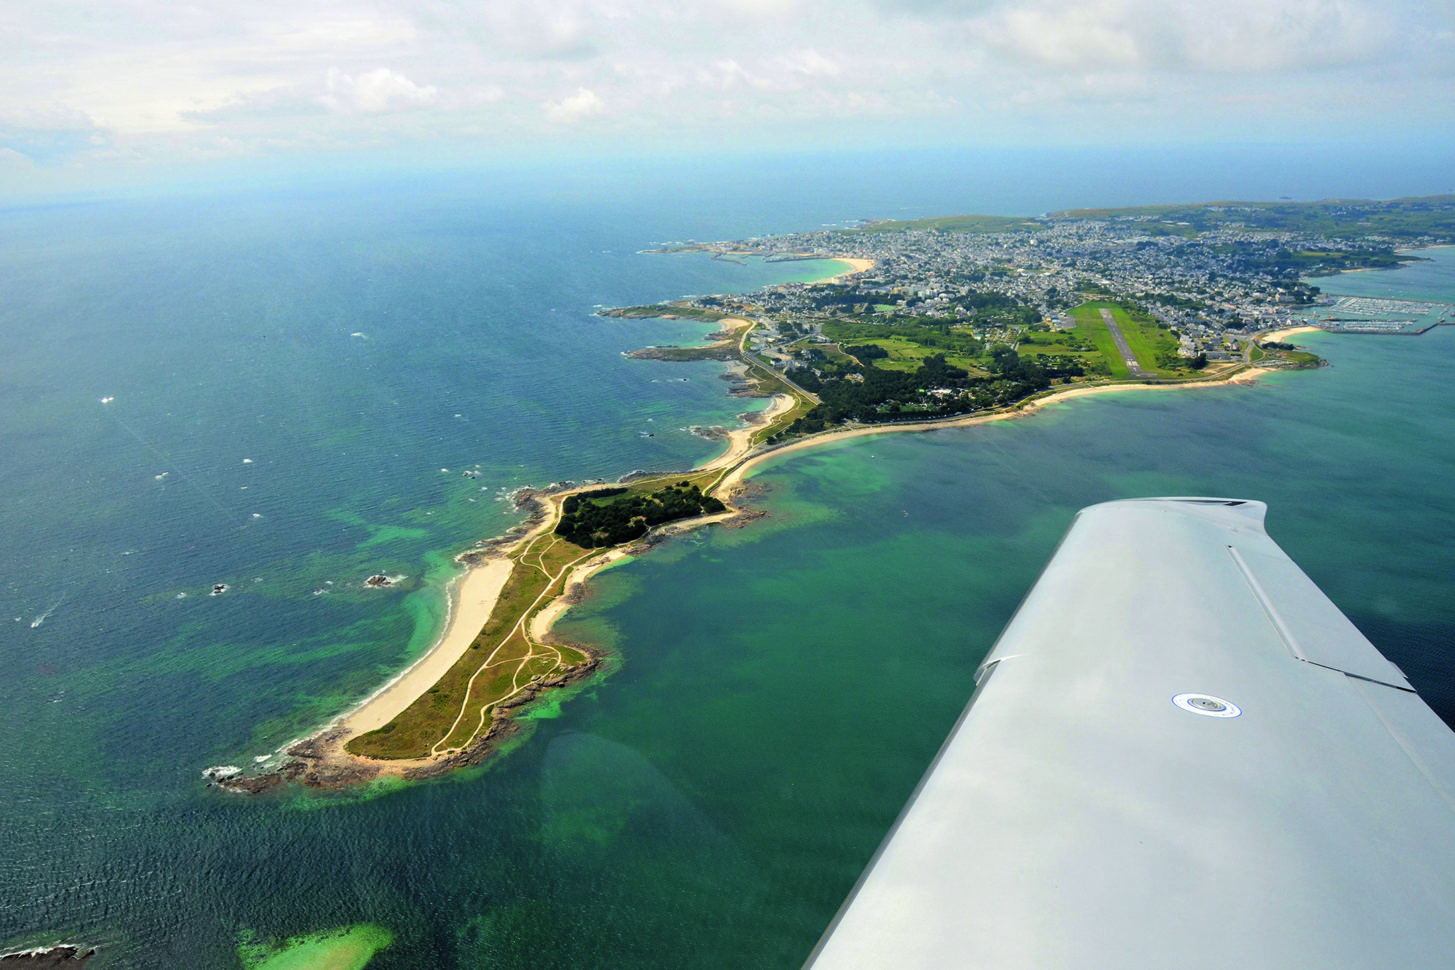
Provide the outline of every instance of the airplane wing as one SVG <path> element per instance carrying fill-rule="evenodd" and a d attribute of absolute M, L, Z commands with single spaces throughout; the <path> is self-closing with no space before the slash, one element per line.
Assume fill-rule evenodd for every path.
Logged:
<path fill-rule="evenodd" d="M 853 968 L 1057 968 L 1374 968 L 1455 966 L 1455 736 L 1383 657 L 1264 532 L 1262 502 L 1202 498 L 1160 498 L 1107 503 L 1084 509 L 978 672 L 975 694 L 889 835 L 807 963 L 814 970 Z"/>

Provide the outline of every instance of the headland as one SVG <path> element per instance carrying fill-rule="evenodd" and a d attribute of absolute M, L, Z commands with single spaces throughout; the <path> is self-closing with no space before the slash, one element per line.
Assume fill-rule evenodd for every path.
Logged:
<path fill-rule="evenodd" d="M 387 685 L 310 737 L 289 745 L 263 774 L 209 768 L 208 780 L 225 789 L 257 793 L 287 782 L 337 788 L 385 777 L 424 778 L 482 760 L 519 729 L 518 717 L 540 694 L 577 684 L 601 672 L 609 660 L 592 645 L 564 642 L 553 626 L 598 570 L 685 530 L 758 517 L 744 502 L 745 478 L 768 459 L 862 435 L 939 430 L 1032 415 L 1046 406 L 1090 395 L 1247 383 L 1272 370 L 1317 367 L 1319 359 L 1284 342 L 1311 329 L 1298 308 L 1316 305 L 1319 291 L 1298 276 L 1316 256 L 1316 268 L 1384 268 L 1397 242 L 1370 235 L 1357 207 L 1347 208 L 1348 239 L 1332 246 L 1327 218 L 1320 218 L 1306 245 L 1286 226 L 1250 231 L 1261 209 L 1246 209 L 1234 225 L 1215 207 L 1126 216 L 1099 211 L 1023 220 L 968 217 L 900 224 L 870 223 L 854 231 L 693 246 L 714 255 L 840 259 L 848 268 L 822 280 L 601 313 L 616 318 L 681 317 L 720 324 L 703 346 L 642 348 L 630 356 L 728 361 L 740 376 L 740 395 L 771 399 L 767 409 L 744 414 L 718 458 L 686 471 L 632 474 L 617 482 L 562 483 L 517 494 L 526 521 L 506 535 L 479 544 L 457 557 L 466 570 L 452 586 L 447 627 L 435 646 Z M 1442 201 L 1448 224 L 1420 223 L 1422 245 L 1455 237 L 1455 200 Z M 1199 248 L 1169 255 L 1190 238 Z M 1207 219 L 1196 229 L 1181 216 Z"/>

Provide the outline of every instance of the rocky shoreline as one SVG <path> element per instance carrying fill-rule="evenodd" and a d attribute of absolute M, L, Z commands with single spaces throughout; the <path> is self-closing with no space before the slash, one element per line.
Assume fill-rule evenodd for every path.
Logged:
<path fill-rule="evenodd" d="M 515 734 L 520 726 L 511 718 L 546 691 L 565 687 L 584 680 L 602 668 L 605 656 L 585 645 L 571 644 L 591 655 L 589 660 L 549 679 L 533 682 L 520 692 L 495 706 L 490 728 L 463 749 L 426 761 L 395 762 L 354 756 L 343 749 L 350 736 L 345 730 L 329 729 L 297 742 L 284 751 L 288 758 L 280 767 L 262 774 L 204 772 L 209 787 L 242 794 L 261 794 L 291 783 L 322 790 L 347 788 L 388 776 L 411 781 L 436 777 L 460 767 L 478 765 L 499 748 L 499 744 Z"/>
<path fill-rule="evenodd" d="M 0 968 L 20 970 L 75 970 L 82 967 L 94 957 L 97 951 L 95 947 L 86 947 L 70 944 L 59 944 L 54 946 L 0 956 Z"/>

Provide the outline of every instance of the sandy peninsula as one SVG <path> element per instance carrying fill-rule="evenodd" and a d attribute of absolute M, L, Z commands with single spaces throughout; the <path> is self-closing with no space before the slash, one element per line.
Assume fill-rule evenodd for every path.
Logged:
<path fill-rule="evenodd" d="M 335 721 L 332 727 L 346 732 L 351 736 L 378 729 L 395 718 L 442 677 L 463 655 L 485 624 L 514 565 L 509 559 L 499 558 L 472 567 L 453 582 L 449 592 L 450 606 L 445 630 L 437 642 L 413 664 L 358 706 Z"/>
<path fill-rule="evenodd" d="M 292 779 L 323 787 L 347 786 L 382 776 L 424 777 L 481 760 L 498 739 L 514 729 L 508 713 L 549 687 L 592 674 L 599 664 L 599 657 L 563 677 L 522 686 L 521 693 L 498 702 L 494 718 L 481 717 L 480 730 L 464 748 L 452 747 L 426 757 L 385 760 L 354 755 L 343 747 L 352 738 L 386 726 L 440 681 L 477 639 L 493 611 L 503 588 L 533 542 L 549 536 L 559 522 L 565 498 L 597 483 L 535 496 L 537 511 L 530 525 L 505 546 L 484 555 L 472 553 L 468 570 L 452 584 L 447 626 L 436 644 L 396 678 L 312 736 L 286 747 L 292 761 L 263 779 L 246 780 L 208 775 L 225 787 L 255 792 Z M 838 428 L 778 446 L 754 445 L 754 432 L 796 406 L 796 398 L 777 393 L 764 410 L 742 414 L 743 424 L 729 432 L 724 452 L 690 472 L 723 472 L 707 490 L 725 503 L 727 512 L 661 525 L 640 541 L 579 556 L 560 574 L 560 590 L 542 598 L 520 618 L 528 639 L 550 649 L 552 628 L 563 613 L 580 598 L 591 576 L 606 566 L 640 552 L 663 537 L 734 518 L 744 519 L 758 514 L 741 507 L 745 478 L 766 461 L 843 440 L 872 435 L 925 432 L 1027 417 L 1048 406 L 1087 396 L 1127 392 L 1170 391 L 1254 382 L 1269 371 L 1243 363 L 1197 380 L 1165 384 L 1126 383 L 1066 386 L 997 411 L 923 422 Z M 723 325 L 741 344 L 751 328 L 746 320 L 729 319 Z M 838 276 L 861 272 L 873 265 L 870 260 L 844 259 L 851 266 Z M 1300 326 L 1264 336 L 1276 340 L 1318 328 Z"/>

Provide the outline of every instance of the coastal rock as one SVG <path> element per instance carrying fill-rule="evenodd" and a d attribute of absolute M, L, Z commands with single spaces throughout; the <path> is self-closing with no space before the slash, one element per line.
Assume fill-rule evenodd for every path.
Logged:
<path fill-rule="evenodd" d="M 735 502 L 750 501 L 755 500 L 767 495 L 771 489 L 754 479 L 749 481 L 740 481 L 733 486 L 726 496 L 721 496 Z"/>
<path fill-rule="evenodd" d="M 387 772 L 409 780 L 421 780 L 445 774 L 458 767 L 480 764 L 520 728 L 507 714 L 523 706 L 547 689 L 562 687 L 586 678 L 600 669 L 602 658 L 592 653 L 589 660 L 549 680 L 534 682 L 520 694 L 496 706 L 500 716 L 494 717 L 486 733 L 464 748 L 423 764 L 412 764 L 399 770 L 388 762 L 355 757 L 343 751 L 344 733 L 335 729 L 296 742 L 285 751 L 291 759 L 275 770 L 262 775 L 228 774 L 209 782 L 209 786 L 242 794 L 261 794 L 292 782 L 319 789 L 340 789 L 371 782 Z M 591 648 L 575 645 L 588 652 Z"/>
<path fill-rule="evenodd" d="M 395 581 L 389 577 L 382 574 L 376 574 L 369 576 L 364 582 L 365 587 L 382 588 L 393 586 Z"/>
<path fill-rule="evenodd" d="M 744 510 L 722 521 L 720 525 L 730 528 L 743 528 L 752 522 L 768 516 L 767 510 Z"/>
<path fill-rule="evenodd" d="M 52 947 L 0 956 L 0 968 L 20 970 L 74 970 L 85 965 L 96 954 L 96 949 L 67 944 L 61 944 Z"/>

